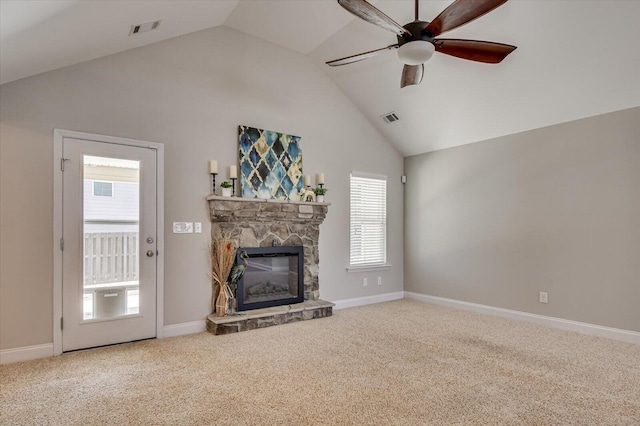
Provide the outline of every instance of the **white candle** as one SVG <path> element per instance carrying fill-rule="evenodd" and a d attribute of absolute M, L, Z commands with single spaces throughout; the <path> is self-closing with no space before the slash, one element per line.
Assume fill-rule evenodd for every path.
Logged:
<path fill-rule="evenodd" d="M 217 174 L 218 172 L 218 164 L 217 160 L 210 160 L 209 164 L 210 174 Z"/>
<path fill-rule="evenodd" d="M 238 178 L 237 177 L 237 166 L 233 165 L 231 165 L 229 171 L 229 178 L 232 179 Z"/>
<path fill-rule="evenodd" d="M 304 175 L 304 186 L 307 187 L 311 185 L 311 180 L 310 175 Z"/>
<path fill-rule="evenodd" d="M 324 185 L 325 182 L 324 173 L 318 173 L 316 176 L 316 184 L 319 185 Z"/>

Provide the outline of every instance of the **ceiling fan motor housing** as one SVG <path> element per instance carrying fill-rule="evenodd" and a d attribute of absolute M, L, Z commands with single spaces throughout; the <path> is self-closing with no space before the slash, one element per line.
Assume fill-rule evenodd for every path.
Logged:
<path fill-rule="evenodd" d="M 410 35 L 398 35 L 397 37 L 399 46 L 403 46 L 402 45 L 412 41 L 421 40 L 431 42 L 433 42 L 434 37 L 423 30 L 428 26 L 429 22 L 421 21 L 417 20 L 402 26 L 412 34 Z"/>

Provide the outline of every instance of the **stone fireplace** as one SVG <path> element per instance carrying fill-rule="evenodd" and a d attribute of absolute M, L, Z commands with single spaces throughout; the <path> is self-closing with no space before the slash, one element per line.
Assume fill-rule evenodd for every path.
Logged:
<path fill-rule="evenodd" d="M 230 236 L 235 245 L 242 248 L 285 246 L 301 246 L 303 253 L 303 303 L 287 305 L 280 308 L 267 308 L 248 311 L 246 317 L 217 317 L 209 316 L 207 323 L 208 330 L 217 334 L 221 334 L 305 319 L 331 316 L 333 304 L 319 300 L 319 253 L 318 246 L 320 227 L 326 216 L 330 203 L 299 202 L 242 198 L 236 197 L 223 197 L 212 195 L 206 198 L 209 205 L 212 230 L 212 236 L 221 232 Z"/>

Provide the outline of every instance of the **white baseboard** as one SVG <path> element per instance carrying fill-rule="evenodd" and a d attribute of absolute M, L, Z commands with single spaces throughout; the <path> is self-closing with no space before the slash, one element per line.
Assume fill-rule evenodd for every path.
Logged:
<path fill-rule="evenodd" d="M 631 331 L 586 323 L 518 311 L 450 299 L 404 291 L 405 298 L 423 302 L 435 304 L 497 316 L 513 319 L 526 321 L 547 326 L 553 328 L 577 332 L 584 334 L 612 339 L 640 345 L 640 332 Z"/>
<path fill-rule="evenodd" d="M 402 299 L 404 298 L 404 291 L 397 291 L 399 292 L 386 293 L 378 295 L 367 296 L 349 299 L 334 301 L 335 305 L 334 309 L 337 310 L 372 304 Z"/>
<path fill-rule="evenodd" d="M 0 350 L 0 364 L 6 364 L 53 356 L 53 342 L 48 344 L 44 344 L 10 349 Z"/>
<path fill-rule="evenodd" d="M 163 333 L 164 331 L 163 338 L 170 337 L 191 334 L 202 332 L 206 330 L 206 324 L 205 320 L 198 320 L 200 321 L 195 321 L 164 326 Z"/>
<path fill-rule="evenodd" d="M 45 344 L 2 350 L 0 350 L 0 365 L 54 356 L 54 352 L 53 343 Z M 165 326 L 163 327 L 164 337 L 170 337 L 198 333 L 206 330 L 206 324 L 204 320 L 190 322 Z"/>

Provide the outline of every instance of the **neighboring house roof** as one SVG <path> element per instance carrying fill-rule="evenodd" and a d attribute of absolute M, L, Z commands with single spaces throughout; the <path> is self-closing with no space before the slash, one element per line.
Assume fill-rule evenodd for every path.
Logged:
<path fill-rule="evenodd" d="M 139 161 L 110 158 L 89 156 L 85 156 L 85 166 L 95 166 L 112 167 L 132 169 L 140 169 Z"/>

